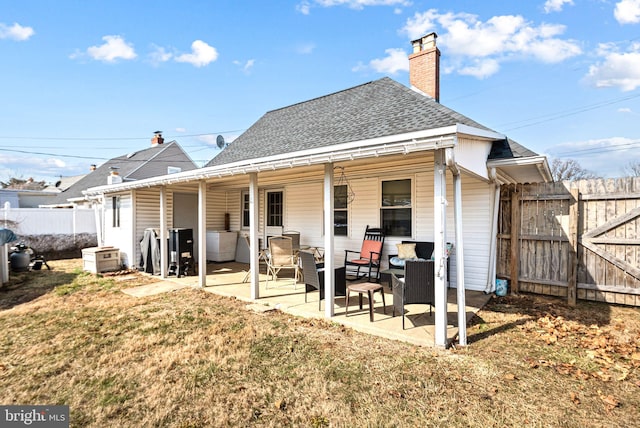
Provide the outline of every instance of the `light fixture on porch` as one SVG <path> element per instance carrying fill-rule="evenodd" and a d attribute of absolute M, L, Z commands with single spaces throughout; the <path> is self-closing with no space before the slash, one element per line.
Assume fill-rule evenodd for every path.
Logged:
<path fill-rule="evenodd" d="M 355 199 L 355 195 L 349 182 L 344 172 L 344 167 L 340 166 L 337 166 L 333 169 L 340 169 L 340 174 L 337 181 L 335 185 L 338 186 L 346 186 L 346 201 L 348 205 Z"/>

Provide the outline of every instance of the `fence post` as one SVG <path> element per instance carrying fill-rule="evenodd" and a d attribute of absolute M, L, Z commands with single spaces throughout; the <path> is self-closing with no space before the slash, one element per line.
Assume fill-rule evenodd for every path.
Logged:
<path fill-rule="evenodd" d="M 568 264 L 569 268 L 569 274 L 567 292 L 567 300 L 569 305 L 573 307 L 576 306 L 577 300 L 577 276 L 578 254 L 578 235 L 579 213 L 579 200 L 580 194 L 578 188 L 571 188 L 571 199 L 569 211 L 569 241 L 570 247 Z"/>
<path fill-rule="evenodd" d="M 519 276 L 519 267 L 520 259 L 519 261 L 520 250 L 518 240 L 520 233 L 520 215 L 519 194 L 515 188 L 511 196 L 511 236 L 510 234 L 511 243 L 510 247 L 511 253 L 511 259 L 510 263 L 511 271 L 511 293 L 519 293 L 519 284 L 518 280 Z"/>
<path fill-rule="evenodd" d="M 7 200 L 4 204 L 4 228 L 8 228 L 8 214 L 10 207 L 10 202 L 8 201 Z"/>

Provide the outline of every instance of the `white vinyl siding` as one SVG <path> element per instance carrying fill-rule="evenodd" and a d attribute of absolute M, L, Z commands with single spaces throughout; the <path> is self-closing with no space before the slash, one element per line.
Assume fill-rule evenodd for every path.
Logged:
<path fill-rule="evenodd" d="M 206 222 L 207 230 L 216 231 L 223 231 L 225 226 L 224 221 L 224 216 L 228 205 L 225 191 L 207 191 L 206 203 L 207 201 Z"/>
<path fill-rule="evenodd" d="M 463 202 L 462 213 L 462 222 L 464 242 L 465 289 L 483 291 L 486 286 L 490 263 L 491 263 L 489 251 L 491 239 L 491 222 L 492 199 L 494 191 L 493 185 L 467 176 L 463 176 L 462 185 L 462 196 Z M 452 271 L 452 277 L 455 277 L 455 271 Z"/>
<path fill-rule="evenodd" d="M 145 228 L 154 228 L 160 235 L 160 194 L 159 190 L 151 189 L 153 190 L 139 190 L 135 192 L 135 204 L 136 208 L 135 223 L 136 227 L 133 249 L 127 252 L 133 254 L 134 258 L 129 263 L 129 267 L 138 267 L 140 258 L 140 247 L 139 243 L 142 239 Z M 171 191 L 166 191 L 166 197 L 167 205 L 166 209 L 167 223 L 168 228 L 172 228 L 173 196 Z"/>
<path fill-rule="evenodd" d="M 230 219 L 230 230 L 235 231 L 241 230 L 241 207 L 238 203 L 240 196 L 240 190 L 234 190 L 225 192 L 225 200 L 226 212 L 229 213 Z"/>
<path fill-rule="evenodd" d="M 133 226 L 131 220 L 133 213 L 133 208 L 132 197 L 130 193 L 124 193 L 122 194 L 113 194 L 106 198 L 105 197 L 103 224 L 105 232 L 104 236 L 105 238 L 104 245 L 117 247 L 120 251 L 121 257 L 121 262 L 129 267 L 133 248 L 132 238 L 133 230 Z M 120 198 L 120 227 L 114 227 L 112 222 L 113 216 L 112 197 L 117 196 Z"/>
<path fill-rule="evenodd" d="M 321 246 L 323 239 L 323 187 L 321 183 L 308 183 L 303 184 L 287 186 L 285 202 L 286 200 L 284 223 L 284 230 L 300 231 L 300 243 L 303 245 L 314 245 Z"/>

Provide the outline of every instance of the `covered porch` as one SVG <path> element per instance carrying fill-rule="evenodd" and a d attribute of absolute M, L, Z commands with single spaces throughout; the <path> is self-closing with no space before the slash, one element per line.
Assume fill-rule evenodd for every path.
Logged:
<path fill-rule="evenodd" d="M 159 242 L 167 242 L 169 228 L 189 227 L 193 229 L 194 263 L 199 266 L 207 265 L 207 230 L 237 231 L 249 240 L 247 263 L 251 267 L 247 285 L 241 282 L 247 272 L 240 273 L 241 278 L 228 282 L 239 286 L 228 291 L 230 295 L 260 302 L 272 297 L 258 274 L 260 254 L 268 237 L 289 230 L 301 232 L 300 245 L 324 248 L 324 267 L 328 272 L 343 265 L 346 250 L 359 250 L 367 224 L 388 228 L 381 258 L 381 269 L 388 268 L 387 256 L 396 253 L 396 245 L 405 240 L 433 242 L 435 306 L 444 307 L 451 301 L 457 302 L 452 311 L 435 311 L 427 324 L 429 332 L 423 340 L 445 348 L 451 337 L 458 335 L 460 345 L 466 345 L 467 294 L 474 291 L 481 295 L 493 283 L 495 276 L 495 230 L 500 179 L 497 169 L 487 172 L 486 157 L 493 141 L 501 137 L 493 132 L 457 126 L 274 156 L 252 161 L 220 165 L 102 188 L 94 188 L 86 194 L 104 198 L 103 192 L 121 195 L 120 205 L 114 202 L 115 196 L 108 197 L 112 206 L 104 205 L 103 219 L 119 218 L 115 209 L 130 208 L 131 222 L 127 227 L 106 225 L 107 245 L 120 245 L 126 240 L 130 263 L 140 257 L 139 241 L 148 227 L 157 230 Z M 202 288 L 222 290 L 220 280 L 225 276 L 200 269 L 196 277 L 185 279 Z M 321 311 L 314 309 L 309 314 L 350 324 L 356 319 L 344 316 L 340 298 L 335 305 L 324 305 Z M 344 205 L 340 222 L 335 220 L 340 207 L 336 205 L 335 188 L 344 183 L 356 197 Z M 159 245 L 159 273 L 162 278 L 168 277 L 169 250 L 166 245 Z M 273 305 L 291 312 L 298 311 L 299 304 L 286 301 L 280 293 Z M 324 286 L 326 296 L 335 294 L 333 275 L 326 275 Z M 402 189 L 394 194 L 384 193 L 387 183 L 403 183 Z M 401 331 L 401 317 L 389 321 L 389 331 Z M 447 242 L 454 245 L 454 258 L 447 257 Z M 344 223 L 343 234 L 337 234 L 337 223 Z M 455 334 L 449 327 L 454 325 L 462 326 Z M 303 292 L 292 290 L 292 294 L 299 294 L 304 302 Z M 370 329 L 372 325 L 364 323 L 363 328 Z"/>
<path fill-rule="evenodd" d="M 298 317 L 324 319 L 325 301 L 320 305 L 322 310 L 318 310 L 318 291 L 309 292 L 305 303 L 305 284 L 300 282 L 294 287 L 292 278 L 281 277 L 275 282 L 269 280 L 269 288 L 266 288 L 266 274 L 262 268 L 259 275 L 260 298 L 254 300 L 251 296 L 251 284 L 243 281 L 249 268 L 248 264 L 233 262 L 226 263 L 207 263 L 205 291 L 246 301 L 248 309 L 260 312 L 278 310 Z M 409 305 L 405 314 L 406 329 L 402 330 L 402 316 L 398 313 L 393 317 L 393 295 L 389 287 L 384 285 L 386 313 L 384 313 L 382 300 L 379 293 L 375 293 L 374 306 L 374 321 L 370 322 L 367 297 L 363 297 L 363 309 L 359 310 L 358 295 L 351 295 L 349 302 L 349 315 L 345 316 L 345 298 L 341 296 L 335 297 L 334 314 L 331 321 L 364 333 L 421 346 L 433 347 L 435 339 L 435 314 L 439 310 L 435 307 L 431 316 L 428 305 L 417 304 Z M 199 276 L 183 276 L 179 278 L 170 277 L 161 282 L 140 287 L 131 291 L 133 295 L 143 296 L 188 287 L 199 288 Z M 447 343 L 452 343 L 458 340 L 458 311 L 456 289 L 448 289 L 447 298 L 446 329 Z M 465 304 L 466 319 L 471 319 L 475 313 L 485 305 L 492 295 L 483 292 L 467 290 Z"/>

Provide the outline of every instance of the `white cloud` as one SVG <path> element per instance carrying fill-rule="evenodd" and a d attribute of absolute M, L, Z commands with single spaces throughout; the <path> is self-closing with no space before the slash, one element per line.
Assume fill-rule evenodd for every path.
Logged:
<path fill-rule="evenodd" d="M 167 52 L 165 48 L 160 46 L 152 45 L 152 52 L 148 54 L 150 62 L 154 65 L 158 65 L 161 63 L 169 61 L 173 57 L 173 53 Z"/>
<path fill-rule="evenodd" d="M 630 91 L 634 90 L 640 86 L 640 44 L 636 43 L 631 45 L 628 51 L 624 52 L 619 52 L 616 46 L 612 44 L 600 44 L 598 52 L 603 58 L 602 62 L 590 66 L 588 74 L 584 77 L 586 82 L 598 88 L 616 87 L 623 91 Z"/>
<path fill-rule="evenodd" d="M 572 5 L 574 4 L 572 0 L 547 0 L 544 5 L 544 9 L 545 13 L 558 12 L 562 11 L 563 8 L 565 4 Z"/>
<path fill-rule="evenodd" d="M 401 5 L 406 6 L 411 5 L 411 1 L 401 0 L 315 0 L 315 2 L 321 6 L 326 7 L 345 5 L 351 8 L 356 9 L 362 9 L 367 6 L 390 6 Z"/>
<path fill-rule="evenodd" d="M 0 23 L 0 39 L 9 39 L 19 41 L 29 40 L 28 39 L 35 34 L 35 32 L 32 27 L 25 27 L 15 22 L 12 26 L 8 26 L 4 23 Z"/>
<path fill-rule="evenodd" d="M 450 72 L 454 70 L 461 74 L 473 75 L 480 78 L 487 77 L 497 72 L 502 62 L 518 59 L 530 59 L 547 63 L 556 63 L 583 53 L 577 42 L 559 37 L 565 32 L 565 26 L 557 24 L 547 24 L 535 25 L 518 15 L 505 15 L 492 17 L 486 21 L 480 21 L 476 15 L 465 13 L 439 13 L 435 8 L 422 13 L 417 13 L 407 21 L 401 32 L 406 33 L 412 41 L 436 30 L 439 34 L 438 43 L 442 50 L 446 50 L 446 60 L 450 65 L 443 67 Z"/>
<path fill-rule="evenodd" d="M 29 156 L 0 154 L 0 175 L 7 178 L 15 177 L 16 178 L 25 178 L 32 177 L 36 180 L 42 180 L 51 181 L 51 178 L 62 175 L 74 175 L 75 171 L 70 171 L 69 165 L 64 161 L 58 158 L 50 157 L 43 157 L 36 155 Z"/>
<path fill-rule="evenodd" d="M 471 64 L 463 67 L 458 70 L 458 73 L 462 75 L 469 75 L 481 79 L 488 77 L 496 73 L 500 68 L 499 64 L 496 60 L 490 59 L 477 59 Z"/>
<path fill-rule="evenodd" d="M 180 127 L 176 128 L 175 127 L 175 131 L 179 133 L 185 133 L 187 131 L 186 128 Z"/>
<path fill-rule="evenodd" d="M 191 44 L 192 52 L 188 54 L 183 54 L 175 57 L 175 61 L 188 63 L 193 65 L 196 67 L 200 67 L 205 66 L 217 59 L 218 53 L 215 48 L 200 40 L 196 40 Z"/>
<path fill-rule="evenodd" d="M 304 1 L 296 5 L 296 10 L 297 10 L 304 15 L 309 15 L 311 6 L 309 2 L 308 1 Z"/>
<path fill-rule="evenodd" d="M 136 58 L 137 56 L 132 44 L 127 43 L 121 36 L 113 35 L 108 35 L 101 38 L 106 42 L 99 46 L 92 46 L 88 48 L 86 52 L 92 59 L 100 61 L 112 63 L 120 59 L 130 60 Z"/>
<path fill-rule="evenodd" d="M 370 6 L 410 6 L 413 2 L 406 0 L 305 0 L 296 5 L 296 10 L 303 14 L 308 15 L 312 7 L 316 6 L 323 7 L 345 6 L 352 9 L 360 10 Z M 394 9 L 394 13 L 398 14 L 398 8 Z"/>
<path fill-rule="evenodd" d="M 640 115 L 640 114 L 637 113 L 630 108 L 626 107 L 622 107 L 617 109 L 617 112 L 624 114 Z"/>
<path fill-rule="evenodd" d="M 616 4 L 614 11 L 614 16 L 620 24 L 635 24 L 640 22 L 640 0 L 622 0 Z"/>
<path fill-rule="evenodd" d="M 408 57 L 405 51 L 401 49 L 386 49 L 385 52 L 387 56 L 381 59 L 375 59 L 370 62 L 370 67 L 376 71 L 376 72 L 394 74 L 400 71 L 408 71 L 409 69 Z"/>
<path fill-rule="evenodd" d="M 243 63 L 241 61 L 235 60 L 233 61 L 234 65 L 236 65 L 241 68 L 242 72 L 246 74 L 249 74 L 255 63 L 255 59 L 250 59 Z"/>

